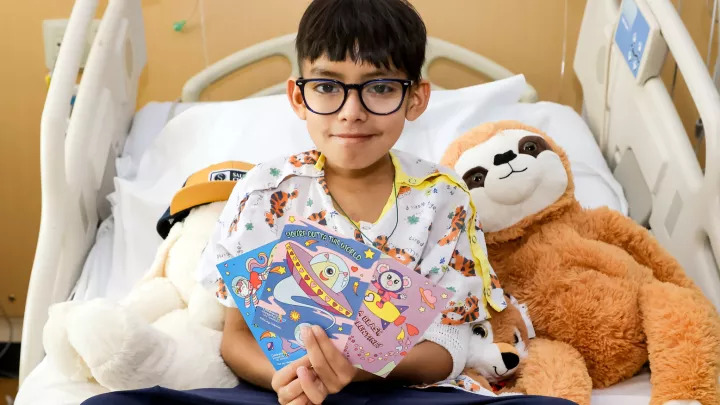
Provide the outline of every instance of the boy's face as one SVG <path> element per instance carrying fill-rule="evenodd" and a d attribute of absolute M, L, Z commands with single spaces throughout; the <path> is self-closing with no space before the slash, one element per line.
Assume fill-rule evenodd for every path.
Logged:
<path fill-rule="evenodd" d="M 293 109 L 300 118 L 306 121 L 310 136 L 317 147 L 334 167 L 350 170 L 364 169 L 377 162 L 386 155 L 396 142 L 403 131 L 405 120 L 415 120 L 426 110 L 431 88 L 426 80 L 408 87 L 400 105 L 402 86 L 398 83 L 375 82 L 363 89 L 363 100 L 367 106 L 377 112 L 389 112 L 399 104 L 397 111 L 387 115 L 376 115 L 367 110 L 361 101 L 357 90 L 349 89 L 346 100 L 339 110 L 331 114 L 324 115 L 313 112 L 308 107 L 318 112 L 327 113 L 339 106 L 343 97 L 343 88 L 330 82 L 308 82 L 303 86 L 307 102 L 306 106 L 300 87 L 290 78 L 287 85 L 287 93 Z M 347 84 L 361 84 L 374 79 L 407 79 L 407 75 L 396 70 L 388 70 L 377 68 L 371 64 L 357 64 L 350 60 L 339 62 L 332 62 L 324 56 L 311 63 L 303 60 L 301 67 L 304 79 L 331 79 Z"/>

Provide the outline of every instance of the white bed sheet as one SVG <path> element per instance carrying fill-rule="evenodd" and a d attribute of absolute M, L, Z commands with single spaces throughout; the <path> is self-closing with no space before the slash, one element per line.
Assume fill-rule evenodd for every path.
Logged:
<path fill-rule="evenodd" d="M 627 204 L 621 188 L 612 176 L 590 132 L 581 117 L 568 107 L 552 103 L 543 102 L 532 104 L 513 103 L 511 98 L 500 98 L 484 85 L 463 89 L 476 100 L 478 93 L 491 93 L 485 98 L 497 104 L 484 110 L 478 119 L 455 119 L 443 127 L 433 128 L 442 131 L 446 128 L 457 135 L 482 122 L 504 119 L 517 119 L 538 127 L 552 135 L 568 153 L 576 180 L 576 197 L 587 207 L 606 205 L 627 214 Z M 99 228 L 94 245 L 85 263 L 82 274 L 73 292 L 72 299 L 83 300 L 99 297 L 122 297 L 142 273 L 159 241 L 151 229 L 148 248 L 137 254 L 124 241 L 133 233 L 140 218 L 124 220 L 123 215 L 133 216 L 132 208 L 124 209 L 118 206 L 118 200 L 123 198 L 114 193 L 108 197 L 113 205 L 113 215 L 104 221 Z M 134 183 L 144 152 L 151 147 L 169 121 L 190 108 L 202 105 L 204 110 L 213 104 L 219 104 L 220 114 L 231 113 L 234 103 L 200 103 L 150 102 L 136 113 L 125 145 L 123 155 L 116 160 L 118 178 L 126 182 Z M 414 143 L 418 135 L 428 137 L 424 132 L 429 129 L 424 123 L 409 122 L 407 126 L 411 135 L 404 135 L 396 146 L 400 149 L 410 150 L 426 159 L 439 159 L 438 151 L 442 151 L 449 139 L 441 139 L 436 143 Z M 446 109 L 452 109 L 457 96 L 441 98 L 435 97 L 430 107 L 444 112 L 443 104 L 449 104 Z M 512 84 L 518 90 L 524 82 L 519 75 Z M 155 217 L 143 219 L 153 228 Z M 485 107 L 491 103 L 474 101 L 475 104 Z M 132 271 L 128 271 L 128 263 L 135 264 Z M 468 114 L 478 112 L 476 108 L 468 110 Z M 140 237 L 140 244 L 144 244 L 147 238 Z M 156 165 L 161 166 L 166 163 L 161 160 Z M 452 112 L 456 117 L 462 113 Z M 147 229 L 139 235 L 148 234 Z"/>
<path fill-rule="evenodd" d="M 568 153 L 576 180 L 576 196 L 583 205 L 590 207 L 606 205 L 627 214 L 627 204 L 620 186 L 612 176 L 592 136 L 581 117 L 568 107 L 552 103 L 541 102 L 533 104 L 511 104 L 485 112 L 486 116 L 483 121 L 506 119 L 520 119 L 551 134 Z M 128 252 L 124 240 L 133 229 L 132 224 L 124 223 L 122 215 L 133 210 L 117 208 L 118 195 L 111 195 L 110 199 L 113 203 L 113 215 L 102 223 L 98 231 L 96 242 L 90 253 L 74 292 L 73 299 L 84 300 L 99 297 L 121 297 L 139 277 L 143 270 L 142 265 L 135 271 L 125 271 L 125 263 L 132 263 L 136 254 Z M 117 160 L 118 178 L 131 182 L 136 179 L 138 167 L 144 152 L 151 146 L 169 120 L 192 107 L 208 103 L 151 102 L 136 114 L 122 157 Z M 401 149 L 410 149 L 422 157 L 429 159 L 435 158 L 436 145 L 414 143 L 411 147 L 412 138 L 403 136 L 397 146 Z M 155 237 L 152 241 L 140 262 L 145 264 L 159 241 Z M 117 224 L 127 224 L 126 229 L 116 229 Z M 147 223 L 154 227 L 154 218 L 149 218 Z M 415 123 L 408 123 L 411 130 Z M 468 129 L 460 127 L 460 131 Z"/>
<path fill-rule="evenodd" d="M 91 382 L 77 382 L 71 381 L 57 370 L 51 363 L 44 359 L 25 379 L 15 399 L 14 405 L 78 405 L 87 399 L 93 396 L 108 392 L 108 390 L 98 384 Z"/>
<path fill-rule="evenodd" d="M 113 258 L 116 253 L 122 255 L 124 251 L 124 246 L 122 238 L 115 242 L 115 225 L 117 212 L 114 208 L 116 204 L 116 195 L 112 194 L 108 197 L 113 207 L 113 214 L 101 223 L 96 234 L 96 240 L 84 264 L 83 270 L 71 294 L 71 300 L 87 300 L 99 297 L 118 296 L 124 292 L 124 288 L 114 289 L 111 280 L 114 268 Z M 122 156 L 116 159 L 117 177 L 130 181 L 135 179 L 139 163 L 144 153 L 158 136 L 167 122 L 179 114 L 191 108 L 205 103 L 151 102 L 136 113 L 124 147 Z"/>

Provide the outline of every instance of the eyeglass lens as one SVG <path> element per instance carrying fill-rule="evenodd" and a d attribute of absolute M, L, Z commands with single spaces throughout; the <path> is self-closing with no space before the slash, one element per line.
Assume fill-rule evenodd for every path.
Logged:
<path fill-rule="evenodd" d="M 366 108 L 371 112 L 378 114 L 387 114 L 392 112 L 398 108 L 402 102 L 403 98 L 403 83 L 387 81 L 372 81 L 365 84 L 359 93 L 362 101 Z M 305 101 L 309 109 L 321 114 L 328 114 L 333 113 L 340 109 L 344 102 L 346 94 L 342 86 L 338 83 L 331 81 L 309 81 L 305 84 L 304 93 Z"/>

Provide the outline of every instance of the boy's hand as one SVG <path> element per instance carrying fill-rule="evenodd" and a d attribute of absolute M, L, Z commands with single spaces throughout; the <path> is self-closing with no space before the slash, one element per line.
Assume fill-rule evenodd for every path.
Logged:
<path fill-rule="evenodd" d="M 307 405 L 312 404 L 304 392 L 301 384 L 301 380 L 297 378 L 301 372 L 297 372 L 300 368 L 310 371 L 306 368 L 310 366 L 310 362 L 307 356 L 301 358 L 277 371 L 273 376 L 271 386 L 278 396 L 278 402 L 282 405 Z"/>
<path fill-rule="evenodd" d="M 304 366 L 295 369 L 303 391 L 309 400 L 314 403 L 322 403 L 328 394 L 337 393 L 351 382 L 358 371 L 332 343 L 322 328 L 316 325 L 310 328 L 306 328 L 301 331 L 303 342 L 307 350 L 307 357 L 313 370 L 311 370 Z M 313 378 L 315 374 L 318 378 Z"/>

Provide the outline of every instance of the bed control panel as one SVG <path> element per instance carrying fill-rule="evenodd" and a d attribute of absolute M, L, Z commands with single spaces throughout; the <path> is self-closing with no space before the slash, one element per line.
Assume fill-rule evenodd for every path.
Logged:
<path fill-rule="evenodd" d="M 668 48 L 661 35 L 659 25 L 653 16 L 644 0 L 623 0 L 619 15 L 615 33 L 614 42 L 621 52 L 626 63 L 638 83 L 642 84 L 650 78 L 659 75 Z"/>

